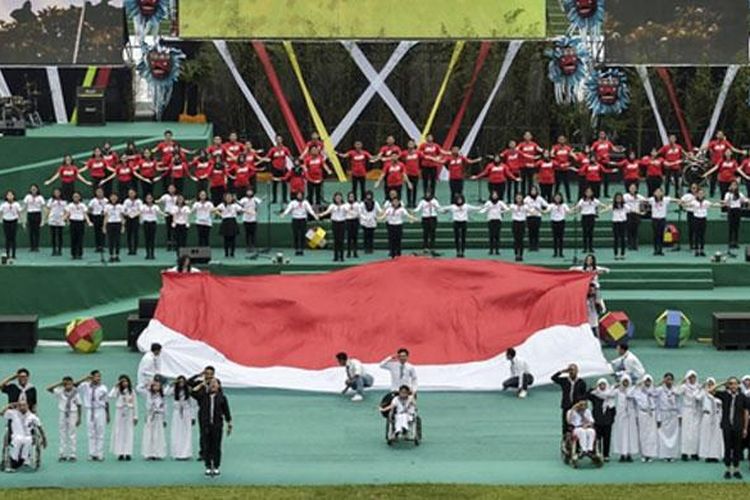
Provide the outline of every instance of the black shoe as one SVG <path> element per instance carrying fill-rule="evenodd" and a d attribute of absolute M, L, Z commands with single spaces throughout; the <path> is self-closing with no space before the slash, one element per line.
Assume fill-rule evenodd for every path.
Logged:
<path fill-rule="evenodd" d="M 695 455 L 691 455 L 691 459 L 694 461 L 699 461 L 700 459 L 698 455 L 696 453 Z"/>
<path fill-rule="evenodd" d="M 681 460 L 684 462 L 688 461 L 689 459 L 687 454 L 682 454 L 681 456 Z"/>
<path fill-rule="evenodd" d="M 728 480 L 732 478 L 732 474 L 729 471 L 725 471 L 724 476 L 723 474 L 724 479 L 726 479 Z"/>
<path fill-rule="evenodd" d="M 734 478 L 739 480 L 743 479 L 743 477 L 740 471 L 735 471 L 733 475 Z"/>

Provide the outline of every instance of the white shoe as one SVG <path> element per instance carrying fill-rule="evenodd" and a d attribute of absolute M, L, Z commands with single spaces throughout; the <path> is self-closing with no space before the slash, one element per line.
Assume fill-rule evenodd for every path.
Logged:
<path fill-rule="evenodd" d="M 518 393 L 518 398 L 522 398 L 520 399 L 526 398 L 527 395 L 527 391 L 523 390 L 520 390 Z"/>
<path fill-rule="evenodd" d="M 219 476 L 221 474 L 219 469 L 217 468 L 215 469 L 213 469 L 212 474 L 215 476 Z"/>
<path fill-rule="evenodd" d="M 351 399 L 351 401 L 356 402 L 364 401 L 363 400 L 363 396 L 359 394 L 355 394 Z"/>
<path fill-rule="evenodd" d="M 207 476 L 211 476 L 213 472 L 212 469 L 207 468 L 205 471 L 205 475 Z"/>

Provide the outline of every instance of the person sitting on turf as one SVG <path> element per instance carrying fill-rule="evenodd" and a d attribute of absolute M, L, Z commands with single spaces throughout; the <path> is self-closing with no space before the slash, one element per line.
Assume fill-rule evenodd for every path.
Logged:
<path fill-rule="evenodd" d="M 397 352 L 396 356 L 388 356 L 381 362 L 379 366 L 390 373 L 391 379 L 391 390 L 394 394 L 398 392 L 399 388 L 404 385 L 410 388 L 412 393 L 416 395 L 417 389 L 417 376 L 415 367 L 409 361 L 409 351 L 405 348 L 400 348 Z"/>
<path fill-rule="evenodd" d="M 393 428 L 396 437 L 407 434 L 416 415 L 417 410 L 416 401 L 413 394 L 408 386 L 402 385 L 398 391 L 398 396 L 394 398 L 388 406 L 381 408 L 381 412 L 389 412 L 393 411 L 394 417 L 394 424 Z"/>
<path fill-rule="evenodd" d="M 7 395 L 9 404 L 21 401 L 26 401 L 31 411 L 35 413 L 37 404 L 37 394 L 36 389 L 30 381 L 30 373 L 28 369 L 24 368 L 19 368 L 16 373 L 0 381 L 0 390 Z"/>
<path fill-rule="evenodd" d="M 358 359 L 348 357 L 346 352 L 340 352 L 335 356 L 340 366 L 345 367 L 346 377 L 345 387 L 341 394 L 345 394 L 351 389 L 355 391 L 355 395 L 351 399 L 354 403 L 364 400 L 364 389 L 373 385 L 374 381 L 372 375 L 367 374 L 362 363 Z"/>
<path fill-rule="evenodd" d="M 46 448 L 46 437 L 42 428 L 41 422 L 37 416 L 31 412 L 28 404 L 24 399 L 6 406 L 0 413 L 5 420 L 9 422 L 11 434 L 9 446 L 9 450 L 10 462 L 6 472 L 13 472 L 23 465 L 30 462 L 33 438 L 33 431 L 36 429 L 39 433 L 40 438 L 39 445 Z"/>
<path fill-rule="evenodd" d="M 628 375 L 632 381 L 640 381 L 646 372 L 643 365 L 636 355 L 629 350 L 629 345 L 622 343 L 617 345 L 617 349 L 619 356 L 610 363 L 612 368 L 618 381 L 625 375 Z"/>
<path fill-rule="evenodd" d="M 594 447 L 596 440 L 596 432 L 594 428 L 594 420 L 591 411 L 588 407 L 588 402 L 584 399 L 574 404 L 567 414 L 567 423 L 572 427 L 572 432 L 579 444 L 581 453 L 582 454 L 592 455 L 594 452 Z"/>
<path fill-rule="evenodd" d="M 503 391 L 509 388 L 517 389 L 517 396 L 520 398 L 526 398 L 528 387 L 532 385 L 534 381 L 533 375 L 529 371 L 528 363 L 524 360 L 518 357 L 514 348 L 509 348 L 506 352 L 506 358 L 510 363 L 511 377 L 503 382 Z"/>

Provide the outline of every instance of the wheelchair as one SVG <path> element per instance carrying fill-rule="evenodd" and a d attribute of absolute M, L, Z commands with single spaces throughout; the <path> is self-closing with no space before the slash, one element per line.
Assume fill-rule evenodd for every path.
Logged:
<path fill-rule="evenodd" d="M 395 443 L 400 441 L 413 442 L 415 446 L 419 446 L 422 439 L 422 423 L 421 418 L 418 413 L 414 415 L 407 432 L 397 435 L 395 429 L 395 411 L 391 410 L 386 419 L 386 425 L 385 436 L 388 446 L 391 446 Z"/>
<path fill-rule="evenodd" d="M 32 448 L 29 461 L 21 465 L 27 467 L 33 471 L 37 471 L 41 466 L 41 460 L 43 444 L 42 443 L 42 437 L 39 429 L 35 428 L 32 431 Z M 2 447 L 2 471 L 8 471 L 13 469 L 11 463 L 10 450 L 11 436 L 10 427 L 8 427 L 4 435 Z"/>
<path fill-rule="evenodd" d="M 561 455 L 564 463 L 575 469 L 579 468 L 581 459 L 588 458 L 596 468 L 601 468 L 604 464 L 601 448 L 601 440 L 597 438 L 594 443 L 594 450 L 591 452 L 583 453 L 580 448 L 578 441 L 573 433 L 573 429 L 569 427 L 561 442 Z"/>

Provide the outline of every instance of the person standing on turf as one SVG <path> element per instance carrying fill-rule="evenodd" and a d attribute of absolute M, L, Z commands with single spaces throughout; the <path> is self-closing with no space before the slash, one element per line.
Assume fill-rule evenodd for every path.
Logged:
<path fill-rule="evenodd" d="M 200 441 L 203 452 L 203 459 L 206 467 L 205 476 L 220 476 L 221 454 L 221 446 L 224 420 L 227 424 L 227 437 L 231 434 L 233 428 L 229 403 L 221 388 L 219 380 L 212 377 L 208 383 L 204 380 L 194 388 L 192 394 L 198 403 L 198 417 L 200 424 Z"/>
<path fill-rule="evenodd" d="M 560 386 L 562 393 L 561 401 L 562 419 L 562 429 L 563 437 L 567 432 L 567 413 L 575 403 L 583 399 L 587 399 L 587 391 L 586 382 L 582 379 L 578 377 L 578 365 L 574 364 L 570 364 L 566 369 L 559 371 L 552 375 L 551 380 L 555 383 Z M 568 377 L 563 377 L 564 373 Z"/>
<path fill-rule="evenodd" d="M 724 476 L 725 479 L 735 478 L 742 479 L 742 475 L 739 468 L 742 452 L 742 440 L 748 436 L 748 425 L 750 418 L 750 400 L 739 389 L 739 380 L 735 377 L 730 377 L 727 381 L 717 386 L 714 396 L 722 402 L 722 417 L 721 426 L 723 434 L 725 451 L 724 462 L 726 469 Z M 717 390 L 723 386 L 726 390 Z"/>
<path fill-rule="evenodd" d="M 36 414 L 37 398 L 37 391 L 33 384 L 30 383 L 30 372 L 25 368 L 19 368 L 16 373 L 0 381 L 0 388 L 1 392 L 7 395 L 9 404 L 16 403 L 20 401 L 26 401 L 31 411 Z"/>
<path fill-rule="evenodd" d="M 86 417 L 88 436 L 88 441 L 89 459 L 93 461 L 104 461 L 104 444 L 105 428 L 109 423 L 110 419 L 108 397 L 109 396 L 107 388 L 101 382 L 101 373 L 97 370 L 92 370 L 89 375 L 75 383 L 78 389 L 83 405 L 86 410 Z"/>
<path fill-rule="evenodd" d="M 678 395 L 674 385 L 674 378 L 673 374 L 668 372 L 664 376 L 661 384 L 656 391 L 656 412 L 658 443 L 658 458 L 664 459 L 669 463 L 679 456 L 680 436 L 680 411 L 677 400 Z"/>
<path fill-rule="evenodd" d="M 514 348 L 509 348 L 506 352 L 506 358 L 510 363 L 511 377 L 503 382 L 502 391 L 511 388 L 517 389 L 517 396 L 520 398 L 526 398 L 528 387 L 532 385 L 534 381 L 533 375 L 529 371 L 528 363 L 524 360 L 518 357 Z"/>
<path fill-rule="evenodd" d="M 405 386 L 409 387 L 412 395 L 416 394 L 418 382 L 415 366 L 408 362 L 410 353 L 407 348 L 400 348 L 395 356 L 391 355 L 387 356 L 380 364 L 380 368 L 389 372 L 391 379 L 391 389 L 394 393 L 398 391 L 400 387 Z"/>

